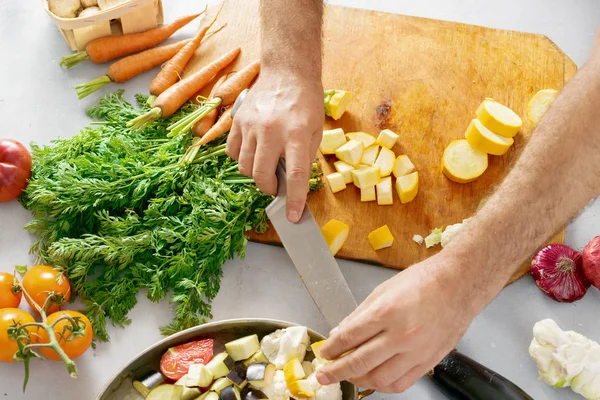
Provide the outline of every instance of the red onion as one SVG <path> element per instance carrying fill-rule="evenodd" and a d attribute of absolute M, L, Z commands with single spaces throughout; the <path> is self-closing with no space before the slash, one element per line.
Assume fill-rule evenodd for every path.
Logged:
<path fill-rule="evenodd" d="M 567 245 L 561 244 L 550 244 L 538 251 L 531 262 L 532 268 L 531 272 L 537 287 L 550 297 L 559 302 L 573 302 L 580 299 L 584 296 L 591 284 L 586 277 L 583 271 L 582 262 L 582 255 Z"/>
<path fill-rule="evenodd" d="M 582 255 L 583 270 L 586 277 L 596 288 L 600 289 L 600 236 L 596 236 L 596 237 L 592 239 L 584 249 Z"/>

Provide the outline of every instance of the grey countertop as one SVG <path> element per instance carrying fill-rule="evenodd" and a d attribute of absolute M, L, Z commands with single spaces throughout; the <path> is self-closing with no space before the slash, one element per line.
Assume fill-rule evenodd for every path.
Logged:
<path fill-rule="evenodd" d="M 0 119 L 3 131 L 0 136 L 14 138 L 26 144 L 32 141 L 46 143 L 57 136 L 66 137 L 73 135 L 89 122 L 83 110 L 95 101 L 96 95 L 78 102 L 72 86 L 104 74 L 105 66 L 85 64 L 66 72 L 58 67 L 58 60 L 70 50 L 37 1 L 32 6 L 16 0 L 0 0 Z M 507 288 L 478 316 L 458 346 L 460 350 L 512 380 L 537 400 L 578 399 L 568 390 L 555 390 L 537 381 L 536 368 L 527 351 L 534 323 L 545 318 L 553 318 L 565 329 L 574 330 L 600 341 L 600 320 L 598 316 L 600 292 L 592 290 L 576 304 L 559 304 L 542 295 L 528 276 L 517 283 Z M 593 0 L 334 0 L 329 3 L 468 23 L 498 28 L 546 34 L 554 41 L 579 65 L 584 62 L 600 23 L 600 2 Z M 141 294 L 137 306 L 131 314 L 132 324 L 125 329 L 110 328 L 112 342 L 100 345 L 77 360 L 80 376 L 77 380 L 70 379 L 60 363 L 33 361 L 29 386 L 26 395 L 21 394 L 22 364 L 0 364 L 0 399 L 92 399 L 113 373 L 135 355 L 161 338 L 157 327 L 170 321 L 171 311 L 167 302 L 152 304 Z M 245 317 L 264 317 L 289 320 L 327 333 L 327 325 L 311 300 L 283 249 L 250 243 L 245 260 L 233 260 L 225 265 L 222 288 L 214 304 L 214 319 Z M 0 271 L 11 271 L 15 264 L 32 264 L 34 260 L 27 252 L 33 239 L 22 229 L 30 214 L 15 202 L 0 205 Z M 362 301 L 374 287 L 394 274 L 392 270 L 340 260 L 341 267 L 357 300 Z M 600 234 L 600 202 L 595 202 L 568 226 L 567 243 L 581 249 L 593 236 Z M 375 395 L 371 398 L 424 399 L 445 399 L 428 381 L 423 379 L 405 393 L 391 396 Z M 185 0 L 164 0 L 167 21 L 195 6 Z M 124 85 L 129 99 L 136 92 L 146 92 L 148 83 L 155 72 L 150 72 Z M 191 24 L 175 35 L 180 37 L 191 33 L 195 26 Z M 114 86 L 103 91 L 116 90 Z"/>

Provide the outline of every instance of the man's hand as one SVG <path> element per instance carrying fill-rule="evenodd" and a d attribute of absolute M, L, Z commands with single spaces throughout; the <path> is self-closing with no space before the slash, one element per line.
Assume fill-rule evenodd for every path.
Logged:
<path fill-rule="evenodd" d="M 377 287 L 363 303 L 333 331 L 332 335 L 321 349 L 322 356 L 333 361 L 322 368 L 317 375 L 319 382 L 324 385 L 347 380 L 360 387 L 374 389 L 380 392 L 396 393 L 406 390 L 435 366 L 449 353 L 464 334 L 472 320 L 481 308 L 474 305 L 482 302 L 473 301 L 458 290 L 460 277 L 448 260 L 437 255 L 404 271 Z M 344 353 L 354 350 L 340 358 Z"/>
<path fill-rule="evenodd" d="M 250 91 L 236 114 L 227 142 L 227 155 L 239 161 L 239 172 L 254 179 L 259 189 L 268 194 L 275 195 L 277 191 L 277 179 L 275 173 L 279 158 L 283 156 L 286 160 L 287 182 L 287 213 L 289 221 L 296 222 L 300 219 L 305 203 L 308 191 L 312 164 L 321 140 L 324 120 L 323 101 L 323 89 L 320 79 L 307 79 L 282 71 L 271 71 L 265 67 L 254 87 Z"/>

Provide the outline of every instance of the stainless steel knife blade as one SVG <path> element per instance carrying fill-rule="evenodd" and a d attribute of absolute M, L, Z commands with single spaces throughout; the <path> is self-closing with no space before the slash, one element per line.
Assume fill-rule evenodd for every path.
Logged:
<path fill-rule="evenodd" d="M 335 327 L 356 308 L 357 304 L 335 259 L 326 243 L 316 222 L 307 204 L 299 222 L 293 223 L 287 219 L 286 204 L 286 186 L 285 161 L 280 160 L 277 170 L 278 186 L 278 194 L 274 201 L 267 207 L 266 212 L 282 243 L 295 266 L 305 286 L 319 309 L 331 327 Z"/>

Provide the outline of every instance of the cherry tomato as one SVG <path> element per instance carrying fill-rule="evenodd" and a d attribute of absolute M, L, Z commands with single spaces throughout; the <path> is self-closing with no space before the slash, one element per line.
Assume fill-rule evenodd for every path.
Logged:
<path fill-rule="evenodd" d="M 4 272 L 0 272 L 0 309 L 5 308 L 17 308 L 21 301 L 22 296 L 22 292 L 20 287 L 19 282 L 12 274 Z"/>
<path fill-rule="evenodd" d="M 163 375 L 168 378 L 176 381 L 183 377 L 188 371 L 191 364 L 206 364 L 212 359 L 214 343 L 213 339 L 206 339 L 183 344 L 169 348 L 166 353 L 161 357 L 160 368 Z"/>
<path fill-rule="evenodd" d="M 54 327 L 54 331 L 59 345 L 65 352 L 70 359 L 74 359 L 82 355 L 90 346 L 92 342 L 93 334 L 91 323 L 87 317 L 83 314 L 72 310 L 62 310 L 52 314 L 46 319 L 49 326 L 62 317 L 69 316 L 81 326 L 85 324 L 83 331 L 83 336 L 78 336 L 72 337 L 72 324 L 68 319 L 64 319 L 58 322 Z M 52 348 L 39 348 L 39 350 L 44 357 L 55 360 L 61 360 L 58 354 Z M 39 330 L 39 343 L 49 343 L 48 333 L 44 330 Z"/>
<path fill-rule="evenodd" d="M 20 324 L 21 325 L 35 322 L 34 318 L 28 312 L 15 308 L 4 308 L 0 310 L 0 362 L 14 362 L 13 356 L 18 350 L 18 342 L 8 337 L 8 329 L 16 324 Z M 36 331 L 37 327 L 29 327 L 27 329 L 30 333 Z"/>
<path fill-rule="evenodd" d="M 22 287 L 33 300 L 42 308 L 49 294 L 54 292 L 58 297 L 58 302 L 47 310 L 48 314 L 58 311 L 60 306 L 69 300 L 70 296 L 70 285 L 66 276 L 59 271 L 49 266 L 41 265 L 30 268 L 25 274 L 22 283 Z M 30 306 L 35 309 L 34 305 L 26 295 L 25 297 Z"/>
<path fill-rule="evenodd" d="M 10 139 L 0 139 L 0 203 L 10 201 L 16 199 L 27 185 L 27 182 L 31 175 L 32 163 L 32 159 L 30 154 L 26 147 L 17 141 Z"/>

